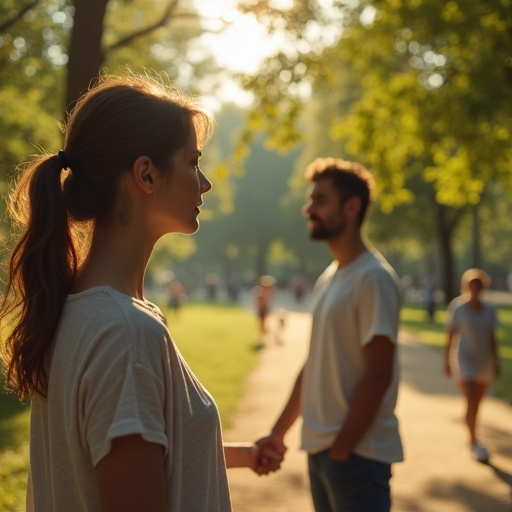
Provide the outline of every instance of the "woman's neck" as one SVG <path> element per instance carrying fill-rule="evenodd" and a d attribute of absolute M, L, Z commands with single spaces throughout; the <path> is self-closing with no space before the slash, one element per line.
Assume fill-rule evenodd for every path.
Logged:
<path fill-rule="evenodd" d="M 120 292 L 140 299 L 144 299 L 143 286 L 145 270 L 153 247 L 145 247 L 143 241 L 132 236 L 124 236 L 118 232 L 112 236 L 106 236 L 99 229 L 94 235 L 90 250 L 73 283 L 72 292 L 76 293 L 93 287 L 107 285 Z"/>

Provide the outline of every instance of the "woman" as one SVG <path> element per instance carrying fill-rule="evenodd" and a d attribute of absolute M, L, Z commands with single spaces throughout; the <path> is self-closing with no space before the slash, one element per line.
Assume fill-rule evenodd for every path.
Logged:
<path fill-rule="evenodd" d="M 194 100 L 150 77 L 123 77 L 104 77 L 77 102 L 66 123 L 64 149 L 57 154 L 40 155 L 25 164 L 23 174 L 9 200 L 9 211 L 22 230 L 11 255 L 8 282 L 1 315 L 4 320 L 14 317 L 14 325 L 6 343 L 6 381 L 17 388 L 20 397 L 32 400 L 30 466 L 27 502 L 28 511 L 226 511 L 231 509 L 225 468 L 246 466 L 261 474 L 269 471 L 254 444 L 223 446 L 216 404 L 189 369 L 173 343 L 160 310 L 143 297 L 144 272 L 155 242 L 169 232 L 192 234 L 198 229 L 200 208 L 211 185 L 199 167 L 200 151 L 211 135 L 214 121 Z M 279 466 L 278 454 L 272 461 L 272 470 Z"/>
<path fill-rule="evenodd" d="M 469 432 L 471 456 L 481 462 L 487 462 L 489 458 L 488 450 L 478 439 L 476 432 L 477 417 L 481 401 L 489 385 L 495 377 L 499 376 L 500 370 L 495 332 L 497 324 L 495 308 L 481 300 L 481 291 L 490 284 L 490 278 L 484 271 L 475 268 L 466 271 L 463 275 L 461 281 L 461 287 L 462 295 L 451 302 L 448 308 L 448 317 L 447 322 L 448 338 L 445 355 L 445 373 L 449 376 L 453 376 L 458 382 L 459 386 L 466 401 L 466 414 L 465 419 Z"/>

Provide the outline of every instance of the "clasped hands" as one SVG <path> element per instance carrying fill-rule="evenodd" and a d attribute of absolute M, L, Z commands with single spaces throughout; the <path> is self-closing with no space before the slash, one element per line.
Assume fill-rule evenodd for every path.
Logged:
<path fill-rule="evenodd" d="M 254 472 L 261 476 L 270 474 L 279 470 L 284 459 L 284 455 L 287 449 L 283 441 L 283 439 L 277 436 L 271 434 L 257 440 L 254 444 L 254 465 L 250 466 Z"/>

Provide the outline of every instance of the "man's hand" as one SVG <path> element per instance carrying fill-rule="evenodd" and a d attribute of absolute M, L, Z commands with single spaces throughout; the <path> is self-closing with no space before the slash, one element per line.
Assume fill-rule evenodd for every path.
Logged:
<path fill-rule="evenodd" d="M 282 437 L 276 434 L 271 433 L 270 435 L 263 437 L 256 441 L 259 450 L 258 457 L 258 466 L 256 472 L 261 475 L 262 475 L 277 471 L 280 467 L 287 449 Z"/>

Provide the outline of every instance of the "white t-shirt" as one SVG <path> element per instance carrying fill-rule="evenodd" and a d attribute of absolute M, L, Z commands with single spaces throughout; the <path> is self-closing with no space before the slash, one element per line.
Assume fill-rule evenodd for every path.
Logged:
<path fill-rule="evenodd" d="M 303 418 L 302 447 L 309 453 L 316 453 L 330 448 L 341 428 L 351 403 L 353 394 L 364 372 L 363 346 L 369 342 L 377 335 L 384 335 L 396 344 L 399 322 L 399 315 L 402 302 L 402 287 L 394 271 L 380 254 L 366 251 L 348 265 L 341 267 L 334 261 L 318 279 L 312 296 L 313 318 L 310 349 L 303 376 L 302 387 L 302 414 Z M 403 455 L 395 409 L 398 384 L 398 355 L 396 350 L 392 383 L 385 395 L 375 421 L 353 451 L 360 456 L 386 463 L 396 462 L 403 459 Z"/>
<path fill-rule="evenodd" d="M 457 297 L 449 304 L 447 312 L 447 329 L 456 331 L 458 335 L 450 356 L 456 377 L 463 380 L 476 380 L 482 382 L 490 382 L 494 377 L 494 355 L 491 343 L 492 335 L 498 324 L 495 307 L 491 304 L 483 303 L 483 309 L 479 312 L 474 311 L 469 305 L 466 297 Z"/>
<path fill-rule="evenodd" d="M 27 497 L 27 512 L 98 512 L 100 506 L 95 466 L 108 454 L 114 438 L 139 433 L 145 440 L 164 446 L 168 511 L 192 512 L 231 511 L 231 506 L 223 450 L 220 421 L 215 403 L 190 370 L 174 344 L 159 308 L 148 302 L 135 299 L 105 286 L 68 296 L 52 348 L 47 399 L 38 398 L 32 405 L 31 415 L 30 474 Z"/>

